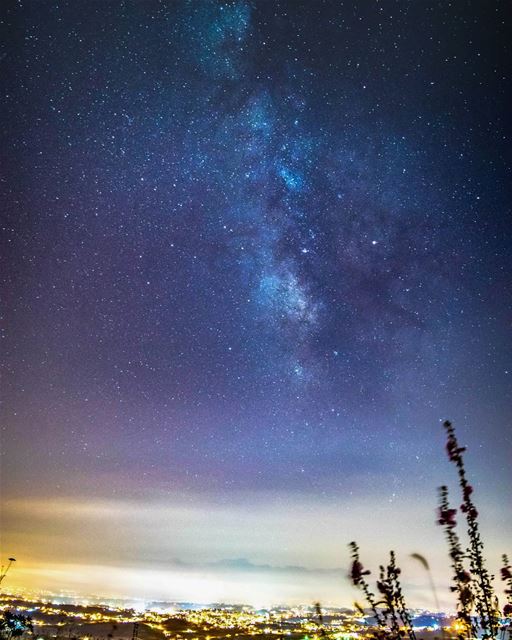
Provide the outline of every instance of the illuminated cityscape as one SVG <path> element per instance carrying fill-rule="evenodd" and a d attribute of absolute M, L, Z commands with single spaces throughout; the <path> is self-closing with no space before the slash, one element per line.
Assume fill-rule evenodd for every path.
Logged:
<path fill-rule="evenodd" d="M 35 622 L 34 634 L 39 638 L 60 638 L 88 640 L 99 638 L 111 638 L 121 640 L 133 640 L 134 636 L 142 639 L 211 640 L 225 638 L 244 638 L 252 636 L 263 638 L 285 638 L 296 639 L 329 637 L 337 640 L 372 637 L 371 617 L 348 609 L 321 608 L 320 618 L 315 605 L 296 607 L 284 606 L 261 610 L 242 605 L 193 605 L 189 603 L 162 603 L 128 608 L 112 602 L 95 603 L 75 597 L 55 595 L 40 598 L 3 595 L 0 599 L 1 608 L 15 607 L 19 611 L 31 616 Z M 423 611 L 416 611 L 417 631 L 423 631 L 424 637 L 434 638 L 443 623 L 446 633 L 457 631 L 453 619 Z"/>

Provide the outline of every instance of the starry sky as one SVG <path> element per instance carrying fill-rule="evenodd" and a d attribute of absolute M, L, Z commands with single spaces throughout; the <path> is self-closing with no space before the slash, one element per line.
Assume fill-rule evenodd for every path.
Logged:
<path fill-rule="evenodd" d="M 435 570 L 444 605 L 450 605 L 443 533 L 435 524 L 436 487 L 446 482 L 456 491 L 455 474 L 443 452 L 442 418 L 452 418 L 465 445 L 491 568 L 495 568 L 512 532 L 510 489 L 511 430 L 510 135 L 507 90 L 510 85 L 510 9 L 505 2 L 282 0 L 206 0 L 87 2 L 30 0 L 3 6 L 2 281 L 3 301 L 2 553 L 18 557 L 9 585 L 133 597 L 209 601 L 350 603 L 354 596 L 346 580 L 347 542 L 356 537 L 372 569 L 395 547 L 412 604 L 433 605 L 427 579 L 408 554 L 425 553 Z"/>

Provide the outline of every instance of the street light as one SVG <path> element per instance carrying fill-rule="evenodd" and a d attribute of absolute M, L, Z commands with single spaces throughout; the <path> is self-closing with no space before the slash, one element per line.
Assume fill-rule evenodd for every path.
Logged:
<path fill-rule="evenodd" d="M 7 574 L 13 562 L 17 560 L 13 557 L 9 557 L 8 559 L 8 563 L 5 567 L 3 564 L 0 570 L 0 585 Z"/>

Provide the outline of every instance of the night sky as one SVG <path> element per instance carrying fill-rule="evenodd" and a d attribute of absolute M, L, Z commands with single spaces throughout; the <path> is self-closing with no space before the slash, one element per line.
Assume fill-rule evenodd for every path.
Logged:
<path fill-rule="evenodd" d="M 446 482 L 456 491 L 455 473 L 445 456 L 441 419 L 452 418 L 464 445 L 491 568 L 497 567 L 500 552 L 511 552 L 511 307 L 510 20 L 506 2 L 259 0 L 31 2 L 3 6 L 2 279 L 3 300 L 2 553 L 19 558 L 4 586 L 197 601 L 351 603 L 346 543 L 356 537 L 372 569 L 395 547 L 412 604 L 433 605 L 425 574 L 407 555 L 419 551 L 430 559 L 442 594 L 449 575 L 442 530 L 435 525 L 436 487 Z"/>

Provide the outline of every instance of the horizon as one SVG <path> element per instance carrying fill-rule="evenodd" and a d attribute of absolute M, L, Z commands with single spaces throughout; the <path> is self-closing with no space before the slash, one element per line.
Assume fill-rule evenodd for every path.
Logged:
<path fill-rule="evenodd" d="M 48 591 L 30 591 L 23 589 L 15 589 L 11 590 L 4 590 L 0 595 L 1 600 L 10 601 L 37 602 L 84 607 L 97 607 L 114 608 L 118 610 L 132 610 L 139 613 L 149 612 L 166 613 L 174 613 L 180 611 L 221 608 L 231 609 L 250 609 L 254 611 L 283 609 L 292 610 L 303 610 L 314 611 L 319 603 L 324 611 L 344 611 L 353 613 L 359 610 L 353 606 L 342 606 L 305 601 L 300 603 L 290 604 L 278 602 L 264 606 L 259 606 L 243 602 L 206 602 L 182 600 L 148 600 L 119 596 L 109 596 L 94 594 L 84 595 L 67 591 L 56 592 Z M 456 617 L 456 610 L 441 610 L 437 611 L 422 607 L 410 609 L 416 615 L 431 614 L 435 616 Z M 365 615 L 371 615 L 371 607 L 364 607 Z"/>
<path fill-rule="evenodd" d="M 38 602 L 70 606 L 113 609 L 121 611 L 134 611 L 141 614 L 151 612 L 162 614 L 172 614 L 183 612 L 210 609 L 234 609 L 251 610 L 255 612 L 275 610 L 292 610 L 314 612 L 317 604 L 305 602 L 297 605 L 277 604 L 262 607 L 258 607 L 242 602 L 235 603 L 227 602 L 213 602 L 207 603 L 183 601 L 140 601 L 132 599 L 102 597 L 92 595 L 86 598 L 81 596 L 68 596 L 56 594 L 28 594 L 24 597 L 18 593 L 6 593 L 1 597 L 8 601 Z M 414 615 L 429 615 L 440 617 L 452 618 L 456 616 L 456 611 L 432 611 L 422 608 L 411 609 Z M 353 613 L 358 610 L 353 607 L 340 607 L 325 605 L 321 605 L 324 612 L 342 612 Z M 365 616 L 371 616 L 371 608 L 365 608 Z"/>
<path fill-rule="evenodd" d="M 509 12 L 503 3 L 442 3 L 233 0 L 90 2 L 86 8 L 67 0 L 20 3 L 0 9 L 6 29 L 2 289 L 5 309 L 2 338 L 1 521 L 3 555 L 18 558 L 2 586 L 41 590 L 61 589 L 186 600 L 352 604 L 360 595 L 350 581 L 350 541 L 356 540 L 374 582 L 391 549 L 396 550 L 405 595 L 411 607 L 436 605 L 427 570 L 412 554 L 422 554 L 430 564 L 441 608 L 455 608 L 445 531 L 437 522 L 438 486 L 448 485 L 463 545 L 467 544 L 457 471 L 447 455 L 443 420 L 452 419 L 462 446 L 490 571 L 501 599 L 500 560 L 511 540 L 512 378 L 510 247 L 511 159 L 507 89 L 510 78 Z"/>

